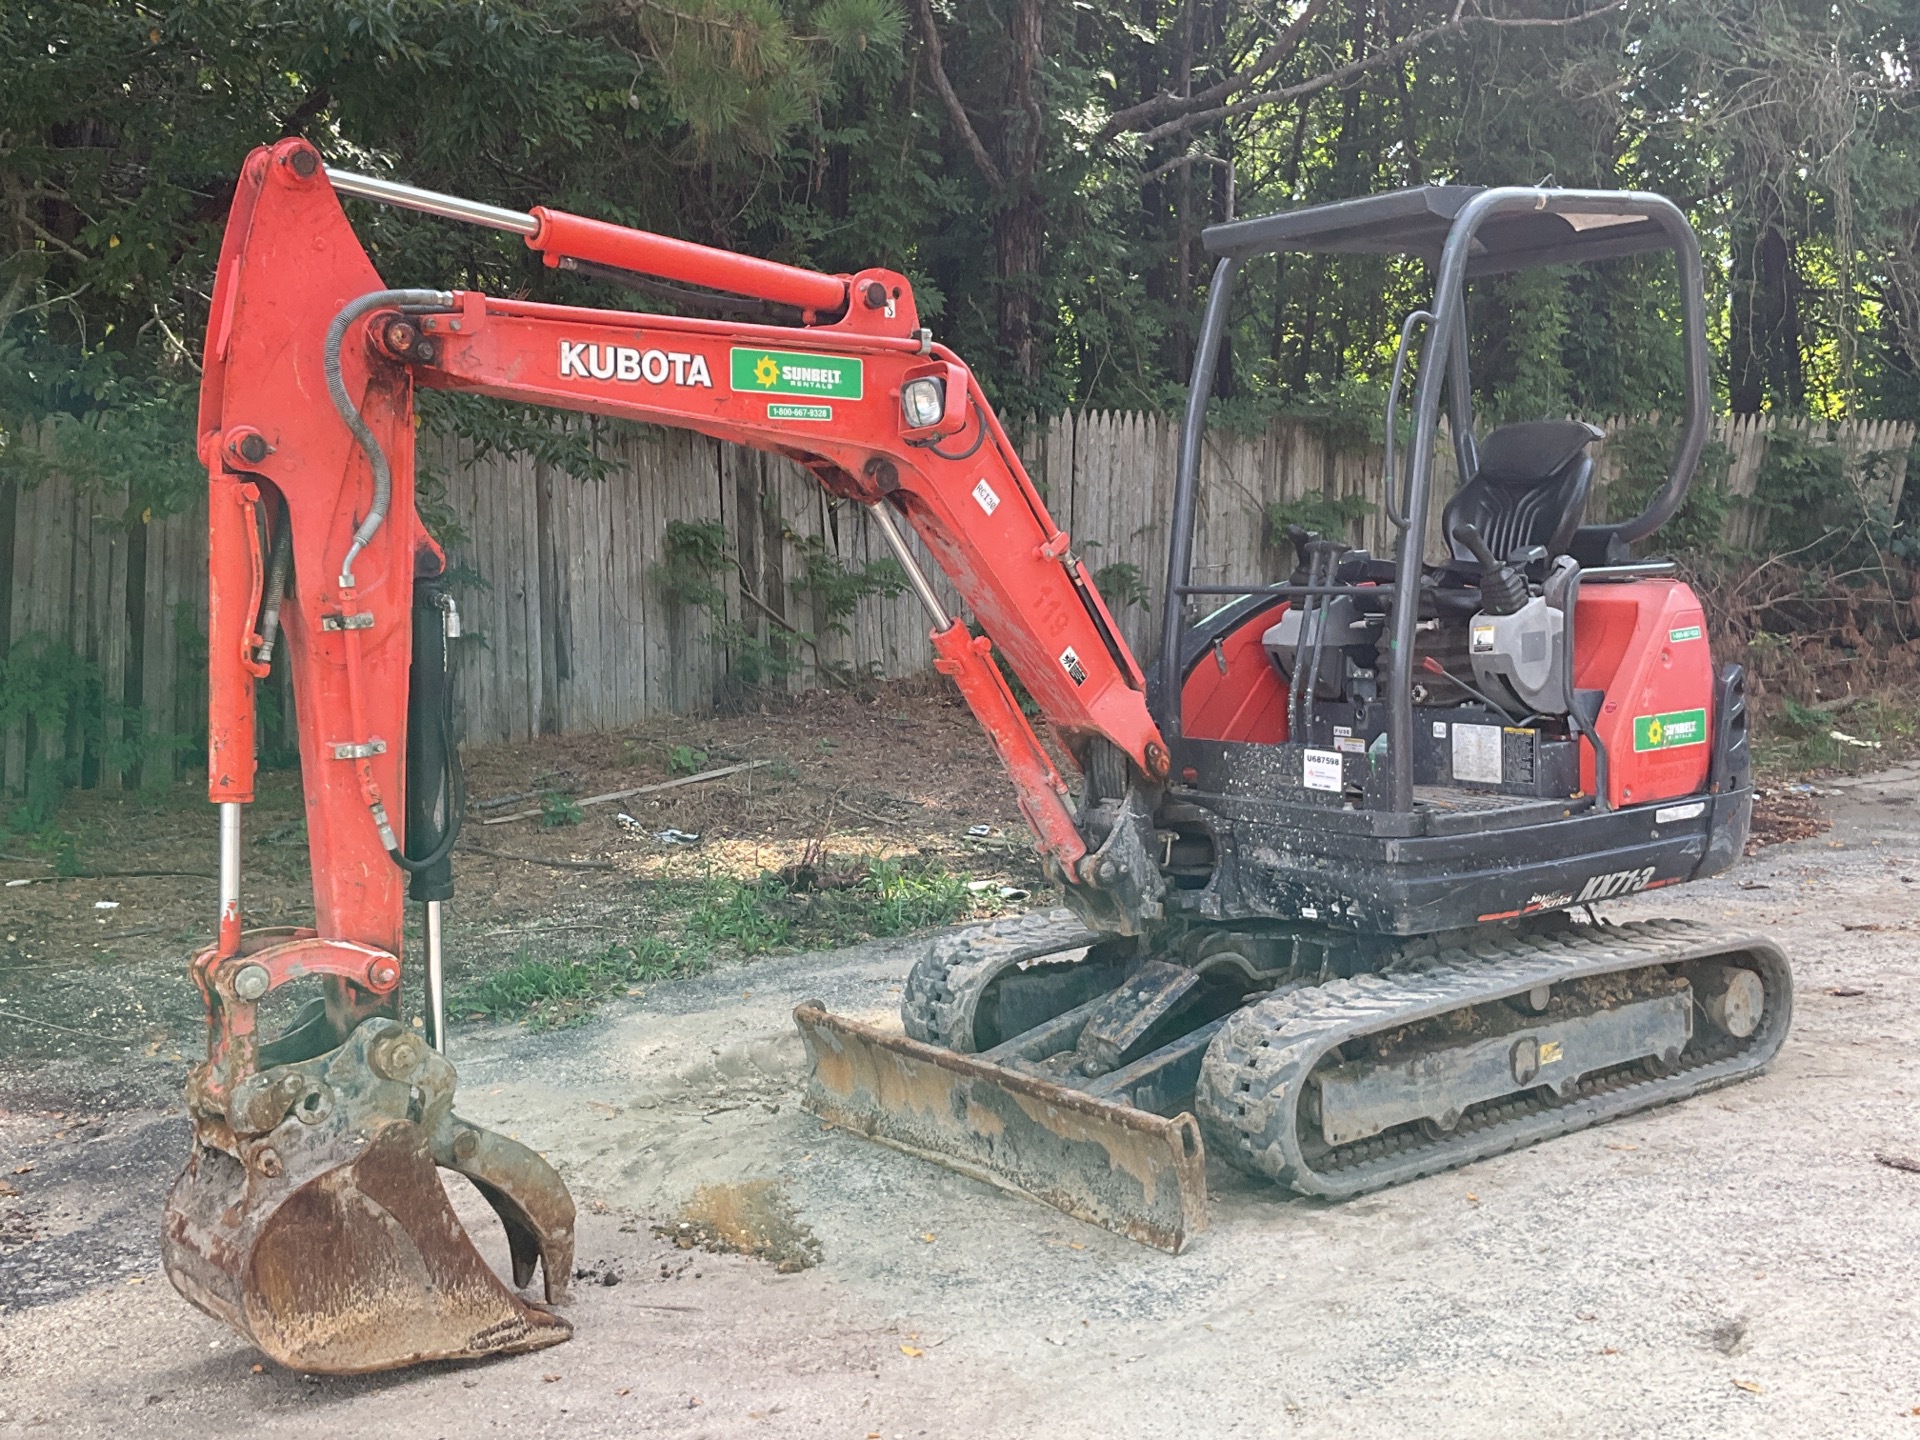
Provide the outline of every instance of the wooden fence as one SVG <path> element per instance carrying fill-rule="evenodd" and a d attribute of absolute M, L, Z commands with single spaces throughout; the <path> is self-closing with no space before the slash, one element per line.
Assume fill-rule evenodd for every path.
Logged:
<path fill-rule="evenodd" d="M 659 579 L 670 521 L 721 522 L 736 565 L 719 575 L 726 617 L 776 639 L 784 625 L 816 636 L 818 653 L 796 641 L 794 685 L 819 684 L 824 667 L 901 677 L 929 667 L 926 619 L 911 595 L 863 598 L 839 631 L 827 627 L 817 596 L 800 586 L 810 539 L 852 571 L 887 554 L 859 506 L 831 500 L 793 463 L 682 432 L 601 425 L 595 442 L 609 463 L 604 478 L 584 481 L 529 459 L 474 458 L 456 442 L 427 441 L 421 460 L 443 479 L 443 500 L 461 536 L 452 545 L 468 639 L 456 651 L 462 732 L 470 742 L 522 739 L 541 733 L 616 729 L 652 713 L 697 711 L 714 703 L 738 658 L 714 642 L 715 615 L 671 598 Z M 101 715 L 15 726 L 0 739 L 0 785 L 18 792 L 33 758 L 76 761 L 79 783 L 116 785 L 136 776 L 141 753 L 167 766 L 204 724 L 205 509 L 126 525 L 123 500 L 54 481 L 16 492 L 0 485 L 0 658 L 38 653 L 84 661 L 106 701 Z M 1093 570 L 1123 562 L 1136 568 L 1149 599 L 1116 606 L 1125 637 L 1145 659 L 1155 655 L 1179 423 L 1156 415 L 1095 412 L 1064 415 L 1030 429 L 1023 447 L 1034 479 Z M 1204 583 L 1261 582 L 1291 567 L 1265 521 L 1270 506 L 1318 493 L 1378 500 L 1380 451 L 1339 445 L 1303 423 L 1280 423 L 1260 435 L 1209 434 L 1196 534 L 1196 579 Z M 1752 497 L 1769 438 L 1789 426 L 1842 448 L 1880 489 L 1874 500 L 1897 508 L 1915 427 L 1905 422 L 1818 423 L 1745 416 L 1716 423 L 1734 505 L 1724 533 L 1733 545 L 1753 544 L 1766 518 Z M 1620 459 L 1601 444 L 1594 514 L 1605 513 Z M 1354 540 L 1384 550 L 1388 527 L 1379 514 L 1355 524 Z M 1438 494 L 1452 489 L 1450 454 L 1443 444 Z M 1631 422 L 1612 420 L 1604 428 L 1617 437 Z"/>

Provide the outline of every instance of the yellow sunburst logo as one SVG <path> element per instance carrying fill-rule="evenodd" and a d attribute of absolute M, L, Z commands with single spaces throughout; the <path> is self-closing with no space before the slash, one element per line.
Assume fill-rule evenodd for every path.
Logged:
<path fill-rule="evenodd" d="M 1650 746 L 1658 747 L 1662 744 L 1664 736 L 1664 728 L 1659 718 L 1655 717 L 1649 723 L 1647 727 L 1647 739 Z"/>
<path fill-rule="evenodd" d="M 763 355 L 757 362 L 754 370 L 755 378 L 761 386 L 770 388 L 776 384 L 780 378 L 780 366 L 771 355 Z"/>

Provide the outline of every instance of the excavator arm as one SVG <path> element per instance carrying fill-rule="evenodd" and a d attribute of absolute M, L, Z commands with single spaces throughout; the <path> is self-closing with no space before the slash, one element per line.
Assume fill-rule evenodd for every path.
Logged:
<path fill-rule="evenodd" d="M 457 804 L 420 756 L 451 750 L 421 746 L 422 628 L 444 612 L 444 555 L 415 512 L 414 389 L 427 387 L 682 428 L 791 457 L 834 495 L 866 506 L 929 612 L 937 668 L 952 678 L 1001 756 L 1046 866 L 1102 928 L 1131 933 L 1158 913 L 1159 876 L 1141 847 L 1140 815 L 1117 795 L 1074 810 L 1066 784 L 993 660 L 995 645 L 1078 765 L 1110 746 L 1150 785 L 1165 779 L 1169 754 L 1147 711 L 1143 676 L 1065 533 L 1055 524 L 967 365 L 921 329 L 909 281 L 886 269 L 828 276 L 545 209 L 523 214 L 328 170 L 306 142 L 289 140 L 250 155 L 237 186 L 210 310 L 197 441 L 209 474 L 209 796 L 222 814 L 219 938 L 193 961 L 209 1017 L 209 1053 L 188 1084 L 196 1149 L 167 1206 L 167 1268 L 182 1292 L 297 1368 L 359 1370 L 547 1344 L 566 1337 L 565 1322 L 505 1289 L 473 1252 L 440 1191 L 435 1165 L 468 1173 L 506 1222 L 519 1284 L 541 1263 L 550 1302 L 564 1293 L 573 1210 L 560 1179 L 537 1155 L 452 1113 L 453 1070 L 398 1022 L 405 899 L 444 897 Z M 622 282 L 646 276 L 765 301 L 793 315 L 793 324 L 742 324 L 387 285 L 348 224 L 341 191 L 518 233 L 551 265 Z M 255 795 L 255 690 L 279 644 L 291 663 L 315 901 L 311 930 L 245 930 L 240 881 L 240 814 Z M 315 976 L 323 991 L 277 1041 L 259 1040 L 257 1010 L 273 990 Z M 985 634 L 946 612 L 901 527 L 915 532 Z"/>
<path fill-rule="evenodd" d="M 545 210 L 528 217 L 470 205 L 467 209 L 535 224 L 528 238 L 553 264 L 656 274 L 798 307 L 809 323 L 782 327 L 550 305 L 465 292 L 393 291 L 376 275 L 311 147 L 290 140 L 248 159 L 214 290 L 199 431 L 212 493 L 210 798 L 217 804 L 252 799 L 252 707 L 267 556 L 280 525 L 290 534 L 293 586 L 278 614 L 292 657 L 310 816 L 321 931 L 395 947 L 401 871 L 375 859 L 395 848 L 413 577 L 438 571 L 442 557 L 413 510 L 413 387 L 436 388 L 683 428 L 787 456 L 811 470 L 832 494 L 867 505 L 932 615 L 938 668 L 952 676 L 1003 758 L 1040 849 L 1067 884 L 1099 888 L 1064 782 L 991 661 L 995 644 L 1072 756 L 1104 739 L 1151 780 L 1165 779 L 1168 753 L 1146 709 L 1144 679 L 1065 533 L 1055 524 L 968 367 L 920 328 L 909 282 L 886 270 L 835 278 Z M 946 614 L 900 537 L 901 520 L 916 532 L 990 641 Z M 381 198 L 454 202 L 382 183 L 358 183 Z"/>

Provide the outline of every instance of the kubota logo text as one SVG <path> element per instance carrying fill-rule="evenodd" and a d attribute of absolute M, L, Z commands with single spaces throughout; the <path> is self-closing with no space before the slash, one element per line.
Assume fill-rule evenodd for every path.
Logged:
<path fill-rule="evenodd" d="M 579 377 L 635 383 L 643 380 L 655 385 L 671 383 L 677 386 L 713 388 L 713 382 L 705 356 L 695 354 L 560 340 L 560 378 Z"/>

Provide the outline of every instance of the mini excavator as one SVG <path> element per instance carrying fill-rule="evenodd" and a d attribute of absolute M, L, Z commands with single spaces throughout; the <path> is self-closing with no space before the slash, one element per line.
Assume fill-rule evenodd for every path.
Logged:
<path fill-rule="evenodd" d="M 1592 903 L 1721 873 L 1742 853 L 1752 805 L 1743 673 L 1711 661 L 1702 605 L 1668 561 L 1634 556 L 1684 500 L 1709 423 L 1700 258 L 1685 217 L 1655 194 L 1437 185 L 1225 223 L 1204 233 L 1217 263 L 1200 333 L 1175 484 L 1160 660 L 1142 669 L 965 364 L 921 326 L 908 280 L 882 268 L 828 276 L 548 209 L 518 212 L 330 168 L 300 139 L 253 152 L 237 185 L 212 298 L 197 435 L 209 476 L 209 794 L 221 817 L 218 937 L 191 962 L 208 1016 L 208 1053 L 188 1079 L 193 1149 L 166 1202 L 163 1254 L 176 1288 L 288 1367 L 345 1374 L 559 1343 L 575 1208 L 559 1175 L 535 1152 L 458 1116 L 443 1037 L 439 927 L 464 800 L 450 714 L 447 641 L 459 631 L 443 553 L 415 512 L 413 391 L 419 386 L 673 426 L 788 456 L 872 518 L 930 616 L 932 649 L 1001 759 L 1063 906 L 936 937 L 911 969 L 899 1035 L 800 1003 L 810 1108 L 830 1123 L 971 1172 L 1147 1243 L 1176 1251 L 1206 1225 L 1206 1154 L 1303 1194 L 1342 1198 L 1544 1139 L 1752 1075 L 1778 1051 L 1791 1017 L 1791 972 L 1776 945 L 1679 920 L 1602 923 Z M 1384 495 L 1392 555 L 1295 530 L 1290 574 L 1193 583 L 1205 416 L 1237 272 L 1249 258 L 1279 252 L 1412 254 L 1437 277 L 1431 307 L 1406 317 L 1388 401 Z M 1587 517 L 1596 429 L 1560 419 L 1474 430 L 1465 291 L 1475 277 L 1663 250 L 1678 262 L 1687 400 L 1668 479 L 1639 516 L 1611 523 Z M 552 266 L 736 319 L 597 309 L 385 284 L 346 220 L 342 194 L 518 234 Z M 241 814 L 255 787 L 255 689 L 282 645 L 292 672 L 316 908 L 312 927 L 246 929 L 241 908 Z M 439 1170 L 464 1174 L 504 1223 L 512 1285 L 482 1259 L 449 1203 Z M 401 1023 L 405 901 L 425 904 L 425 1025 Z M 262 1002 L 292 984 L 317 989 L 272 1039 L 260 1034 Z M 1071 788 L 1002 675 L 1016 674 L 1080 780 Z M 918 562 L 912 531 L 983 632 L 948 612 Z M 1443 413 L 1460 483 L 1436 514 L 1432 496 Z M 1411 443 L 1395 448 L 1408 365 Z"/>

